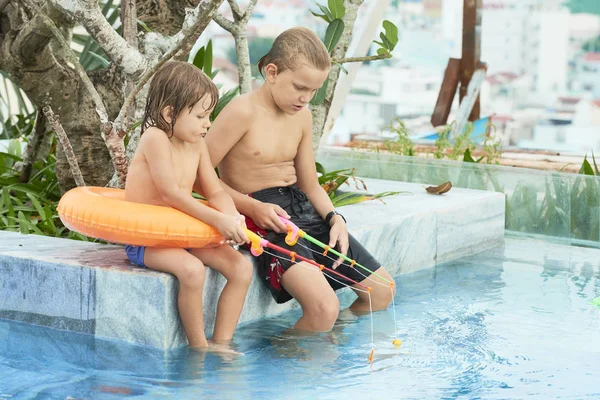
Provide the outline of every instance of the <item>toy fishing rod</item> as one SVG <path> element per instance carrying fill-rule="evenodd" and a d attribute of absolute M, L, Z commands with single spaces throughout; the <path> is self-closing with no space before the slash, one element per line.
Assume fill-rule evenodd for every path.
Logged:
<path fill-rule="evenodd" d="M 361 287 L 368 292 L 371 293 L 371 288 L 353 280 L 334 270 L 326 267 L 322 264 L 318 264 L 313 260 L 304 257 L 294 252 L 276 245 L 259 236 L 255 233 L 247 229 L 244 230 L 251 243 L 251 250 L 252 255 L 257 256 L 261 255 L 263 252 L 265 247 L 275 250 L 284 254 L 288 255 L 293 263 L 299 262 L 296 259 L 306 262 L 318 268 L 319 270 L 324 271 L 340 277 L 356 285 Z"/>
<path fill-rule="evenodd" d="M 304 231 L 296 226 L 293 222 L 280 216 L 279 217 L 280 221 L 285 224 L 287 229 L 287 234 L 285 240 L 287 245 L 291 246 L 295 245 L 299 237 L 303 238 L 325 250 L 323 255 L 327 256 L 328 251 L 350 263 L 350 267 L 353 268 L 357 266 L 365 271 L 378 277 L 393 287 L 395 283 L 372 271 L 346 256 L 342 254 L 309 235 Z"/>

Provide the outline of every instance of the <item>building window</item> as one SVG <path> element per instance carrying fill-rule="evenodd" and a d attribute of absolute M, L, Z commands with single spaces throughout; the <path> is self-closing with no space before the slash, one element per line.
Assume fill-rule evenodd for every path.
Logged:
<path fill-rule="evenodd" d="M 390 122 L 396 115 L 396 105 L 394 104 L 381 104 L 380 107 L 380 116 L 384 122 L 386 124 Z"/>

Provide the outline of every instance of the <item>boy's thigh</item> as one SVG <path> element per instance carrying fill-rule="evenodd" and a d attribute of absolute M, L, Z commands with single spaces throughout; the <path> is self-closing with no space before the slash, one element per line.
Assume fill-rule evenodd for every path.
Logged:
<path fill-rule="evenodd" d="M 344 261 L 341 265 L 337 267 L 335 271 L 349 279 L 345 279 L 338 275 L 325 270 L 325 274 L 332 288 L 337 290 L 343 287 L 356 285 L 354 282 L 361 282 L 371 275 L 382 266 L 359 241 L 349 234 L 349 247 L 346 255 L 349 259 L 354 260 L 364 268 L 357 265 L 350 267 L 350 262 Z M 330 252 L 325 256 L 321 253 L 315 256 L 315 260 L 319 263 L 331 269 L 334 262 L 339 258 Z M 329 240 L 329 237 L 320 239 Z"/>
<path fill-rule="evenodd" d="M 227 277 L 231 273 L 235 273 L 240 266 L 247 266 L 251 269 L 250 261 L 241 253 L 228 245 L 222 245 L 222 246 L 210 248 L 194 248 L 189 250 L 190 253 L 201 261 L 208 267 L 222 274 Z"/>
<path fill-rule="evenodd" d="M 323 274 L 319 269 L 312 265 L 305 262 L 303 262 L 292 265 L 281 278 L 281 284 L 284 290 L 299 302 L 303 308 L 325 303 L 328 304 L 335 304 L 338 300 L 336 294 Z"/>

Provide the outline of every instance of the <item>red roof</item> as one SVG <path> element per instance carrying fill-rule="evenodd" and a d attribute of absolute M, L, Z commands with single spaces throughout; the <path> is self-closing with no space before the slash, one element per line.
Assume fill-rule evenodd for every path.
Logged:
<path fill-rule="evenodd" d="M 512 117 L 508 115 L 503 115 L 495 114 L 490 117 L 492 121 L 503 122 L 512 121 L 513 119 Z"/>
<path fill-rule="evenodd" d="M 600 108 L 600 99 L 595 99 L 597 100 L 593 100 L 592 102 L 595 106 Z"/>
<path fill-rule="evenodd" d="M 581 99 L 582 98 L 576 97 L 570 97 L 562 96 L 558 98 L 561 103 L 568 104 L 577 104 Z"/>
<path fill-rule="evenodd" d="M 589 52 L 584 55 L 583 60 L 587 62 L 600 62 L 600 52 Z"/>

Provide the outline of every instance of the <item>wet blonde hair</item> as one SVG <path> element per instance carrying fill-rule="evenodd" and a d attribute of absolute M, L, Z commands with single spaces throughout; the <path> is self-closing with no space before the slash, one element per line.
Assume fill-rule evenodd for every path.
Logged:
<path fill-rule="evenodd" d="M 275 40 L 269 52 L 260 59 L 258 63 L 258 68 L 261 74 L 264 78 L 264 70 L 268 64 L 272 64 L 276 65 L 278 69 L 278 73 L 288 69 L 295 70 L 302 61 L 306 62 L 311 66 L 321 70 L 327 70 L 331 65 L 331 58 L 324 44 L 316 34 L 307 28 L 300 27 L 296 27 L 287 30 L 280 34 Z"/>
<path fill-rule="evenodd" d="M 198 101 L 208 94 L 212 103 L 205 110 L 213 108 L 218 103 L 218 89 L 208 76 L 198 68 L 192 64 L 180 61 L 168 61 L 155 74 L 152 79 L 147 97 L 144 117 L 142 123 L 142 134 L 148 127 L 156 127 L 172 135 L 176 119 L 185 108 L 191 110 Z M 171 107 L 171 123 L 167 122 L 161 112 L 166 107 Z"/>

